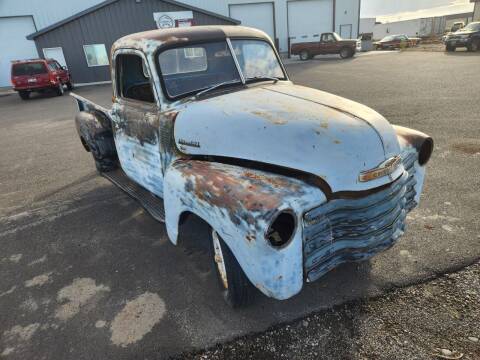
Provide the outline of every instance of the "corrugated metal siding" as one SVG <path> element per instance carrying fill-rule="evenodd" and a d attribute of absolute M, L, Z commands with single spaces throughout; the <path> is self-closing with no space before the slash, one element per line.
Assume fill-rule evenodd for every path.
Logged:
<path fill-rule="evenodd" d="M 39 36 L 35 40 L 39 53 L 43 54 L 42 48 L 57 47 L 62 47 L 67 64 L 75 82 L 82 83 L 105 81 L 110 80 L 109 66 L 88 67 L 82 45 L 95 44 L 105 44 L 108 53 L 114 41 L 125 35 L 156 28 L 153 16 L 154 12 L 187 10 L 182 7 L 156 0 L 143 0 L 139 3 L 129 0 L 121 0 L 70 22 Z M 193 11 L 195 24 L 200 25 L 217 25 L 232 24 L 225 20 L 201 13 Z"/>
<path fill-rule="evenodd" d="M 0 17 L 32 15 L 38 30 L 53 24 L 99 3 L 104 0 L 86 0 L 76 1 L 54 0 L 0 0 Z"/>

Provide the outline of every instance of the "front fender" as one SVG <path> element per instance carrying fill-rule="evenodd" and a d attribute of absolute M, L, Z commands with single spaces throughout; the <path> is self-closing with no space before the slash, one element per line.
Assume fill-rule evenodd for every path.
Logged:
<path fill-rule="evenodd" d="M 205 220 L 222 238 L 234 255 L 251 283 L 266 295 L 278 299 L 286 299 L 298 293 L 303 286 L 302 215 L 305 210 L 326 201 L 325 195 L 318 189 L 293 178 L 226 164 L 195 160 L 179 160 L 172 164 L 166 172 L 164 186 L 165 220 L 169 238 L 173 243 L 177 243 L 179 218 L 183 212 L 190 211 Z M 265 239 L 266 230 L 279 212 L 285 210 L 291 210 L 297 218 L 297 224 L 292 240 L 285 246 L 279 249 L 272 247 Z"/>
<path fill-rule="evenodd" d="M 392 126 L 396 132 L 398 141 L 401 149 L 405 167 L 408 171 L 409 166 L 412 166 L 415 179 L 415 205 L 419 205 L 420 198 L 423 188 L 426 170 L 426 166 L 432 154 L 434 145 L 433 139 L 429 136 L 419 131 L 404 127 L 395 125 Z M 411 158 L 414 163 L 410 165 L 407 158 Z M 409 154 L 413 154 L 410 157 Z"/>

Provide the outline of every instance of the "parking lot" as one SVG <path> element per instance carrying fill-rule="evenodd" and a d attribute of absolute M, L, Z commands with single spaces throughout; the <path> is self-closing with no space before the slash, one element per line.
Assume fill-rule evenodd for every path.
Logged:
<path fill-rule="evenodd" d="M 343 265 L 315 283 L 306 285 L 301 293 L 292 299 L 281 302 L 258 296 L 253 306 L 240 310 L 229 309 L 219 294 L 203 252 L 195 248 L 176 248 L 167 240 L 165 227 L 151 218 L 138 204 L 97 174 L 91 156 L 83 150 L 73 123 L 76 107 L 72 97 L 43 95 L 24 102 L 16 95 L 0 96 L 0 187 L 0 340 L 0 353 L 10 359 L 91 359 L 162 358 L 188 350 L 206 347 L 247 333 L 263 331 L 273 325 L 289 321 L 352 299 L 377 295 L 389 289 L 417 283 L 470 264 L 480 257 L 480 223 L 478 218 L 480 199 L 480 131 L 479 123 L 480 59 L 478 53 L 394 52 L 340 61 L 336 58 L 319 58 L 304 62 L 289 61 L 287 69 L 294 82 L 334 93 L 368 105 L 378 111 L 393 123 L 424 131 L 435 139 L 435 150 L 428 167 L 425 189 L 420 206 L 410 214 L 407 233 L 396 246 L 365 264 Z M 78 88 L 76 92 L 105 106 L 111 101 L 110 85 Z"/>

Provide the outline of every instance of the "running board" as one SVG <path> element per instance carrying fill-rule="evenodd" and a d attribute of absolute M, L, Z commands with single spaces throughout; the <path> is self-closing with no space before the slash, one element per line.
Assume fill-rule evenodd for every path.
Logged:
<path fill-rule="evenodd" d="M 155 219 L 161 222 L 164 222 L 165 216 L 163 200 L 162 198 L 156 196 L 131 180 L 128 177 L 122 169 L 117 169 L 109 172 L 102 172 L 101 175 L 125 192 L 130 196 L 139 201 L 142 207 Z"/>

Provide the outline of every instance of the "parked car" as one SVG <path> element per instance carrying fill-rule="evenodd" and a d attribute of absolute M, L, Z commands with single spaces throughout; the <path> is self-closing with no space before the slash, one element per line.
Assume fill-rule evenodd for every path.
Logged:
<path fill-rule="evenodd" d="M 462 47 L 467 48 L 468 51 L 480 51 L 480 22 L 472 22 L 461 29 L 455 32 L 448 35 L 445 40 L 446 47 L 446 51 L 454 51 L 458 48 Z"/>
<path fill-rule="evenodd" d="M 154 218 L 165 222 L 168 236 L 173 244 L 183 243 L 179 228 L 188 224 L 187 218 L 200 219 L 208 229 L 200 240 L 210 245 L 212 262 L 224 298 L 232 307 L 248 304 L 254 288 L 274 299 L 287 299 L 298 293 L 306 282 L 315 281 L 340 264 L 350 261 L 364 261 L 394 245 L 405 231 L 407 213 L 419 204 L 427 164 L 433 149 L 433 141 L 429 136 L 414 130 L 390 124 L 383 116 L 366 106 L 322 91 L 292 84 L 270 38 L 260 30 L 237 26 L 196 26 L 148 31 L 130 35 L 115 41 L 111 51 L 113 104 L 110 110 L 73 93 L 79 108 L 75 123 L 83 147 L 90 152 L 100 173 L 139 201 Z"/>
<path fill-rule="evenodd" d="M 348 40 L 342 39 L 337 33 L 331 32 L 333 33 L 323 33 L 320 37 L 320 41 L 314 42 L 302 42 L 291 44 L 291 55 L 299 55 L 301 60 L 307 60 L 312 58 L 317 55 L 334 54 L 339 54 L 342 59 L 353 57 L 356 52 L 357 40 Z"/>
<path fill-rule="evenodd" d="M 375 48 L 378 50 L 383 50 L 388 49 L 390 50 L 395 49 L 412 47 L 416 46 L 420 43 L 421 39 L 419 38 L 412 38 L 405 35 L 390 35 L 385 37 L 379 41 L 374 43 Z"/>
<path fill-rule="evenodd" d="M 14 90 L 17 91 L 22 100 L 27 100 L 32 92 L 54 91 L 59 96 L 63 95 L 65 85 L 69 90 L 73 90 L 73 81 L 67 69 L 63 67 L 54 59 L 32 59 L 28 60 L 21 60 L 13 61 L 11 68 L 11 82 Z"/>

